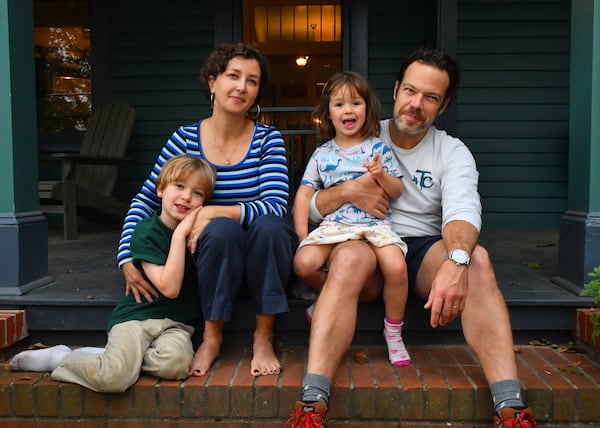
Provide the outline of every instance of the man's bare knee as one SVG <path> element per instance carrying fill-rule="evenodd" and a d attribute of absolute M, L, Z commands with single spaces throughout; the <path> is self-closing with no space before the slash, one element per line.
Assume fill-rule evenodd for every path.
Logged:
<path fill-rule="evenodd" d="M 474 286 L 469 288 L 470 291 L 479 292 L 483 293 L 483 298 L 487 295 L 490 296 L 490 292 L 499 291 L 498 285 L 496 279 L 494 269 L 489 254 L 485 248 L 477 244 L 471 256 L 471 265 L 469 269 L 469 282 L 474 284 Z"/>
<path fill-rule="evenodd" d="M 333 267 L 337 265 L 355 270 L 360 269 L 369 269 L 374 270 L 376 265 L 376 256 L 370 247 L 365 243 L 358 241 L 354 241 L 351 243 L 346 243 L 338 245 L 332 252 L 330 260 L 330 267 Z"/>

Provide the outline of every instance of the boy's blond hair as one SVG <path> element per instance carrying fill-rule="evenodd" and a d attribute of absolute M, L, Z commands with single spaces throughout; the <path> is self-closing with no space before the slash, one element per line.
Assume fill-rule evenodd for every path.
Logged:
<path fill-rule="evenodd" d="M 209 199 L 213 192 L 216 180 L 216 174 L 213 168 L 207 162 L 200 158 L 188 155 L 179 155 L 170 159 L 162 166 L 161 171 L 156 181 L 156 188 L 161 189 L 174 182 L 187 179 L 192 173 L 200 173 L 200 179 L 205 186 L 205 200 Z"/>

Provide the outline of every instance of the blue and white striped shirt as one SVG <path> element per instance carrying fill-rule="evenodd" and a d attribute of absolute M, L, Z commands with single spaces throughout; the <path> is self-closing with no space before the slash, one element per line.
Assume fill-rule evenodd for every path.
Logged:
<path fill-rule="evenodd" d="M 240 224 L 246 228 L 260 215 L 272 214 L 282 217 L 286 216 L 289 191 L 289 183 L 285 143 L 278 128 L 256 122 L 253 138 L 244 159 L 239 164 L 226 166 L 211 164 L 215 169 L 217 174 L 215 190 L 205 205 L 239 205 L 241 209 Z M 132 200 L 124 224 L 119 243 L 117 258 L 119 266 L 131 260 L 130 241 L 135 225 L 142 219 L 151 216 L 154 211 L 160 207 L 160 201 L 156 194 L 156 180 L 164 163 L 172 157 L 183 154 L 201 157 L 206 160 L 200 142 L 200 121 L 192 125 L 179 127 L 172 135 L 162 149 L 149 177 L 144 182 L 141 190 Z"/>

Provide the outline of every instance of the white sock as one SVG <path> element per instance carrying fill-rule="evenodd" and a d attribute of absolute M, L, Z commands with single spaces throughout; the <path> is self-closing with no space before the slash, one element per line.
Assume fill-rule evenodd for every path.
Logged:
<path fill-rule="evenodd" d="M 21 352 L 16 355 L 10 360 L 9 364 L 12 370 L 21 371 L 29 371 L 42 372 L 54 370 L 64 358 L 67 355 L 71 352 L 70 348 L 64 345 L 57 345 L 52 347 L 41 349 L 29 350 Z"/>
<path fill-rule="evenodd" d="M 73 350 L 73 352 L 78 352 L 92 354 L 102 354 L 105 352 L 105 348 L 95 347 L 81 347 Z"/>
<path fill-rule="evenodd" d="M 392 365 L 400 367 L 406 366 L 411 363 L 411 359 L 405 347 L 401 334 L 402 332 L 403 322 L 399 321 L 390 321 L 386 318 L 384 321 L 384 336 L 388 349 L 388 354 L 390 362 Z"/>

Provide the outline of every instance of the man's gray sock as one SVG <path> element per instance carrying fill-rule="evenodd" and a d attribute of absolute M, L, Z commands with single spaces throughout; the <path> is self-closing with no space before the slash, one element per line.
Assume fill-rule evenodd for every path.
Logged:
<path fill-rule="evenodd" d="M 331 380 L 324 376 L 317 374 L 309 374 L 311 373 L 305 375 L 302 384 L 302 401 L 308 403 L 320 401 L 325 403 L 327 409 L 330 396 Z"/>
<path fill-rule="evenodd" d="M 490 384 L 490 390 L 493 400 L 495 411 L 498 415 L 502 408 L 506 407 L 521 408 L 525 408 L 522 398 L 520 385 L 520 381 L 516 379 L 509 379 Z"/>

